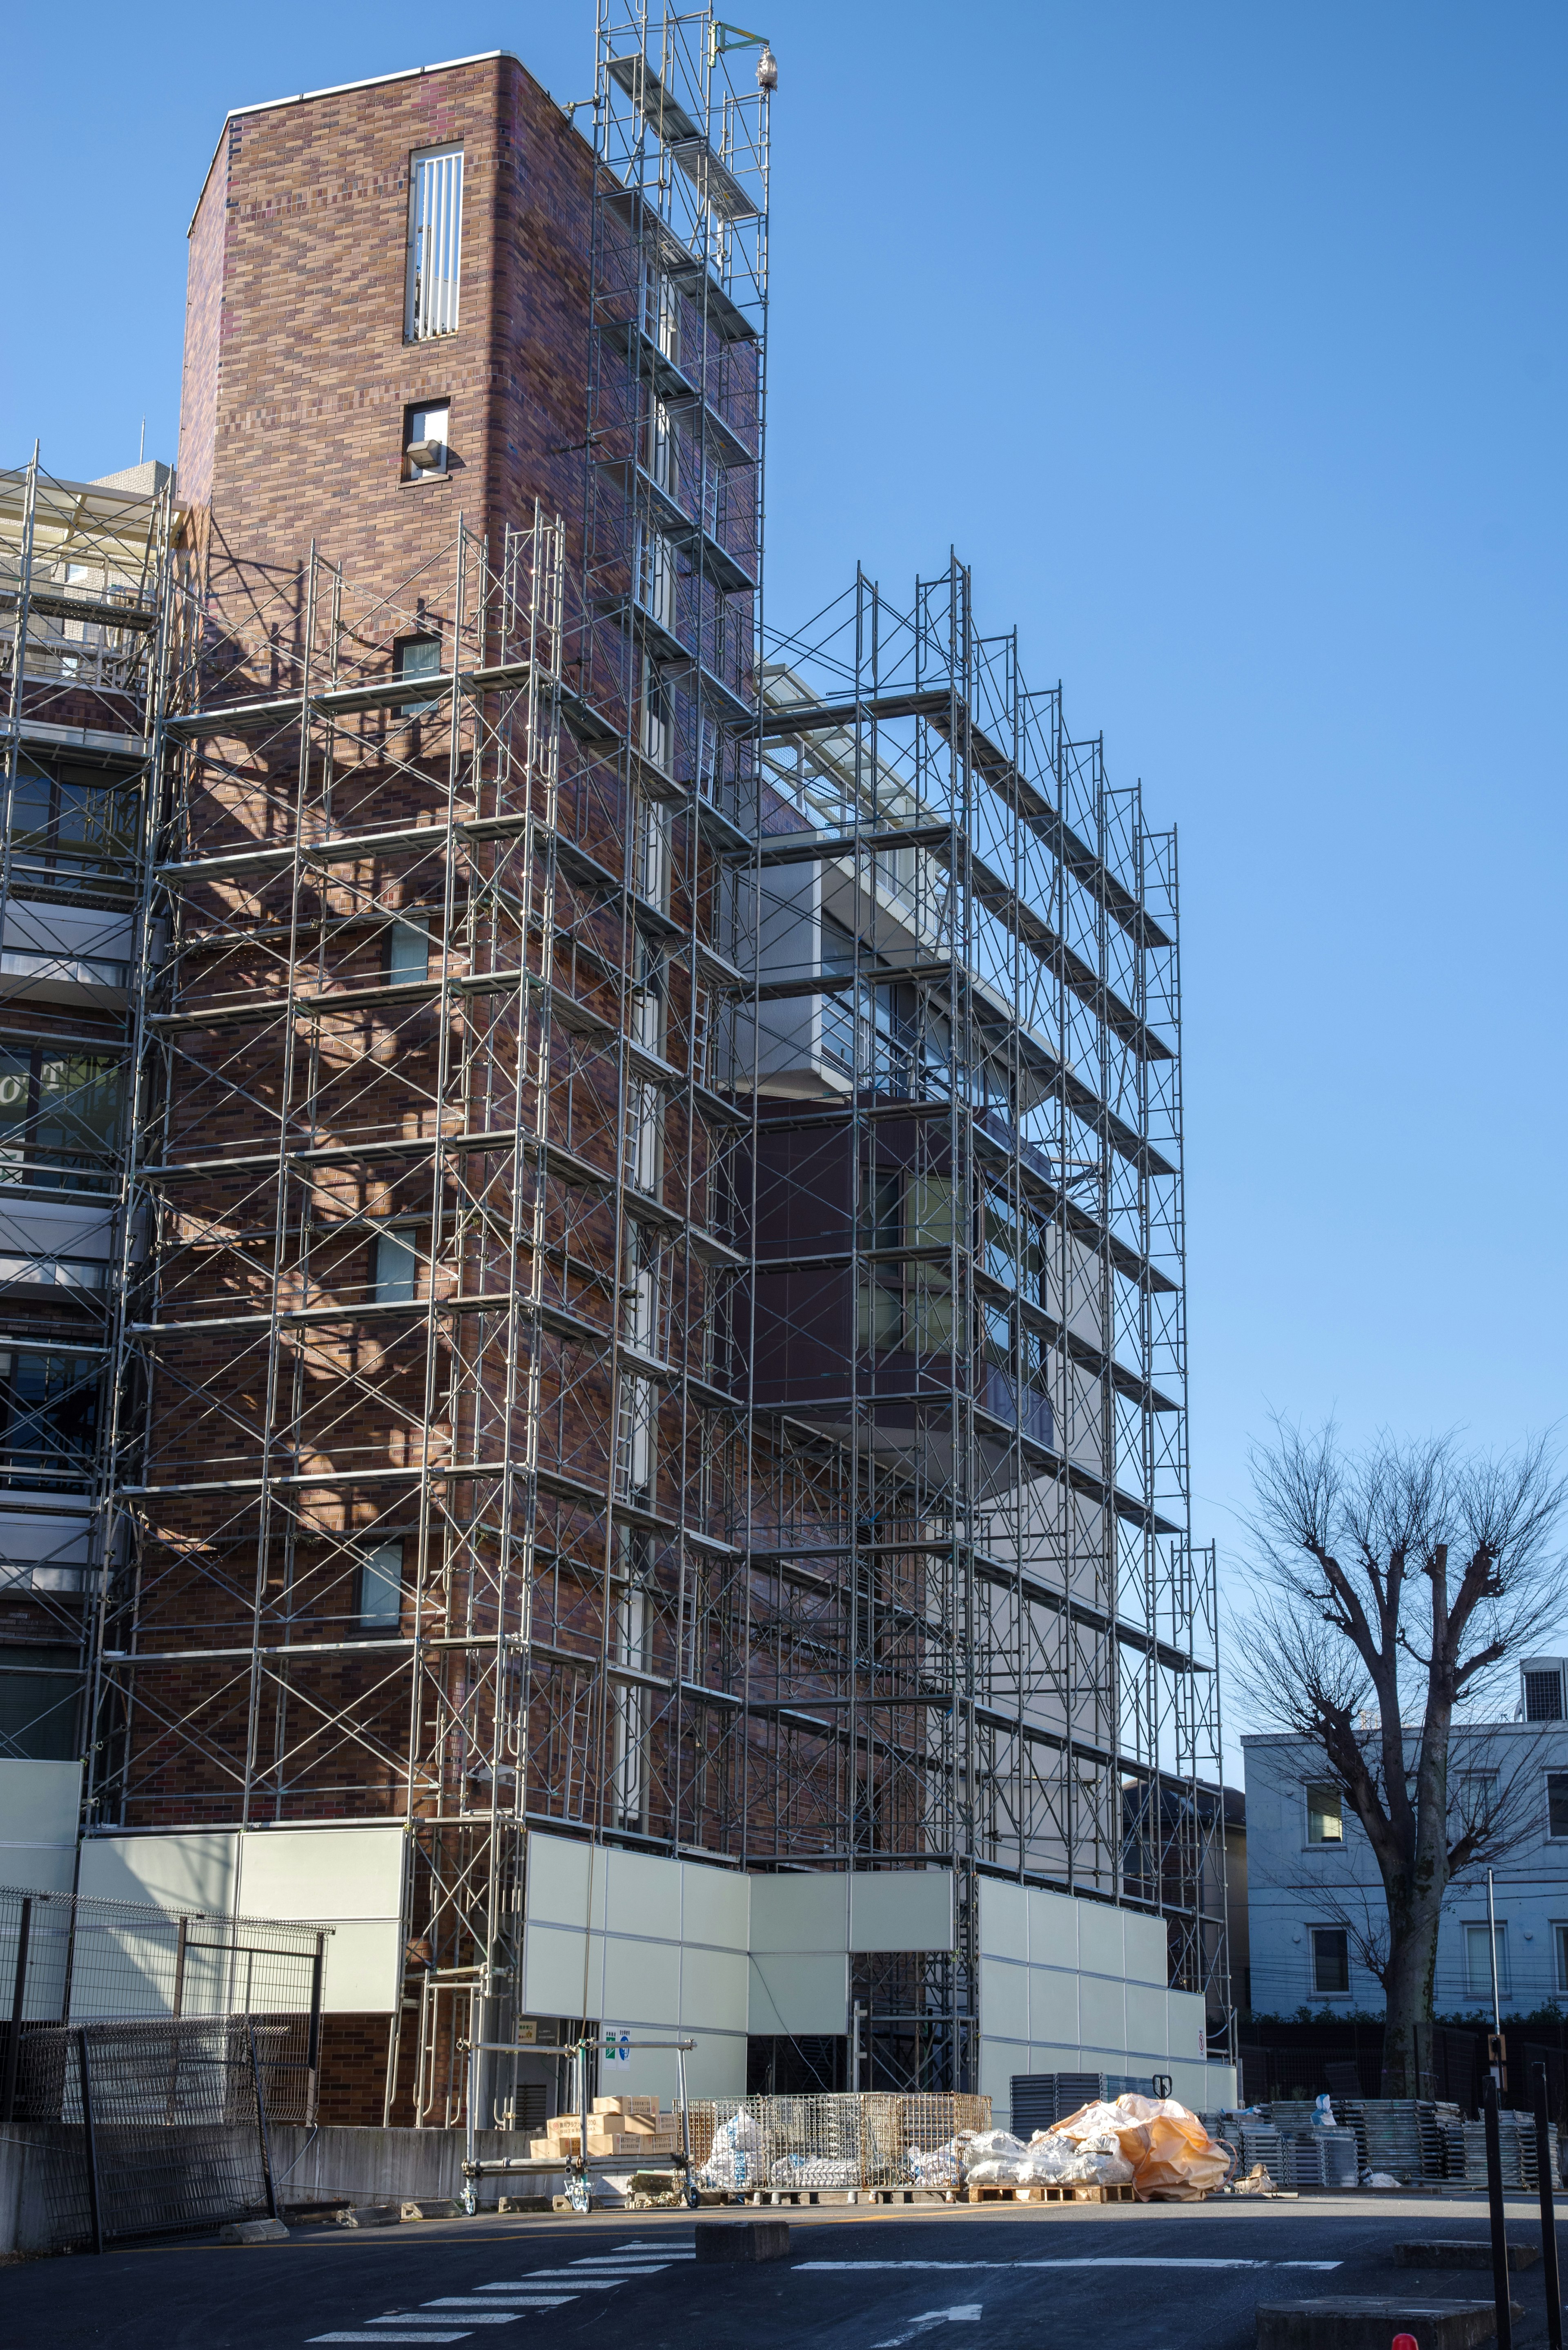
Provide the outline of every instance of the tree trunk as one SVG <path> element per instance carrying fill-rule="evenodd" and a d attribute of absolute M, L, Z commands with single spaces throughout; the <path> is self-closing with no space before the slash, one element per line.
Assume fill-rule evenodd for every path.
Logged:
<path fill-rule="evenodd" d="M 1440 1904 L 1417 1903 L 1403 1931 L 1393 1938 L 1386 1984 L 1386 2014 L 1382 2092 L 1385 2096 L 1429 2097 L 1433 2095 L 1432 2006 Z"/>

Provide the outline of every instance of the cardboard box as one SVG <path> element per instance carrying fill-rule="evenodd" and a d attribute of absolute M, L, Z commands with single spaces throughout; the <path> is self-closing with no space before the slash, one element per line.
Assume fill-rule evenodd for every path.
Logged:
<path fill-rule="evenodd" d="M 628 2133 L 589 2134 L 587 2143 L 589 2158 L 629 2158 L 639 2161 L 652 2149 L 652 2142 L 647 2136 Z"/>
<path fill-rule="evenodd" d="M 658 2095 L 618 2095 L 596 2097 L 593 2102 L 594 2115 L 633 2115 L 657 2118 L 659 2107 Z"/>

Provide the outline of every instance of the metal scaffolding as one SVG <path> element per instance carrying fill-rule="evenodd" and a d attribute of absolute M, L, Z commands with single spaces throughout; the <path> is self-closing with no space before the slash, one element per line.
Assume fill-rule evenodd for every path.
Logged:
<path fill-rule="evenodd" d="M 402 1818 L 409 1831 L 407 2023 L 390 2025 L 385 2111 L 450 2124 L 466 2094 L 457 2039 L 508 2040 L 522 2002 L 522 1874 L 530 1825 L 750 1868 L 950 1866 L 960 1882 L 958 1950 L 857 1962 L 872 2086 L 966 2089 L 975 2079 L 977 1881 L 984 1873 L 1140 1905 L 1170 1919 L 1172 1981 L 1225 2002 L 1213 1558 L 1190 1544 L 1187 1493 L 1176 850 L 1019 671 L 1015 639 L 981 636 L 956 561 L 900 611 L 865 577 L 804 630 L 764 639 L 761 610 L 770 57 L 711 15 L 599 6 L 584 509 L 452 536 L 412 577 L 357 578 L 324 546 L 271 570 L 201 529 L 153 567 L 138 822 L 119 1255 L 96 1488 L 104 1524 L 91 1657 L 88 1821 L 136 1828 Z"/>
<path fill-rule="evenodd" d="M 113 1432 L 106 1370 L 118 1355 L 124 1292 L 120 1268 L 140 1242 L 127 1211 L 128 1109 L 125 1079 L 133 1047 L 133 994 L 155 752 L 166 652 L 167 582 L 180 519 L 167 467 L 84 484 L 49 475 L 36 451 L 28 465 L 0 474 L 0 679 L 3 682 L 4 822 L 0 836 L 0 1585 L 9 1604 L 5 1753 L 76 1754 L 86 1733 L 79 1701 L 95 1595 L 114 1549 L 108 1530 Z"/>

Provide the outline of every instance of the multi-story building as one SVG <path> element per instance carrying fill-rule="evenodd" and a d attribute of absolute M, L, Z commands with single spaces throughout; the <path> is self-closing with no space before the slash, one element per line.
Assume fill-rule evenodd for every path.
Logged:
<path fill-rule="evenodd" d="M 1527 2013 L 1568 1999 L 1568 1729 L 1565 1724 L 1567 1660 L 1547 1658 L 1524 1662 L 1516 1719 L 1460 1723 L 1454 1730 L 1448 1771 L 1455 1834 L 1469 1821 L 1494 1821 L 1490 1898 L 1485 1866 L 1460 1876 L 1445 1904 L 1439 1929 L 1433 1996 L 1438 2015 L 1491 2017 L 1494 1998 L 1492 1932 L 1495 1927 L 1496 2000 L 1502 2015 Z M 1246 1765 L 1247 1869 L 1251 2006 L 1262 2014 L 1382 2013 L 1385 1995 L 1372 1962 L 1386 1944 L 1386 1906 L 1373 1850 L 1344 1792 L 1309 1742 L 1289 1733 L 1243 1737 Z"/>
<path fill-rule="evenodd" d="M 1014 638 L 983 636 L 956 562 L 899 604 L 862 577 L 805 632 L 762 631 L 771 52 L 708 15 L 601 11 L 591 131 L 502 53 L 232 114 L 193 217 L 178 490 L 164 484 L 134 773 L 112 1227 L 87 1516 L 82 1887 L 333 1920 L 325 2112 L 444 2123 L 462 2106 L 461 2036 L 519 2043 L 483 2088 L 499 2112 L 555 2077 L 549 2048 L 582 2022 L 696 2033 L 695 2085 L 842 2079 L 975 2086 L 1054 2067 L 1169 2073 L 1198 2101 L 1227 2028 L 1212 1559 L 1190 1544 L 1186 1481 L 1179 1023 L 1175 847 L 1020 673 Z M 12 738 L 17 768 L 36 753 L 41 572 L 18 527 Z"/>

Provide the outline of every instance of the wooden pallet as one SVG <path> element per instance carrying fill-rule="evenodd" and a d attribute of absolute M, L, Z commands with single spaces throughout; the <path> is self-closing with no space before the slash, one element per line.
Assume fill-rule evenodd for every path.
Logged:
<path fill-rule="evenodd" d="M 1114 2185 L 1058 2183 L 1037 2183 L 1018 2191 L 1021 2199 L 1042 2202 L 1075 2202 L 1092 2204 L 1129 2203 L 1136 2201 L 1136 2193 L 1132 2183 Z"/>
<path fill-rule="evenodd" d="M 963 2200 L 971 2204 L 993 2201 L 1012 2201 L 1018 2199 L 1021 2190 L 1012 2186 L 1001 2185 L 967 2186 L 963 2192 Z"/>

